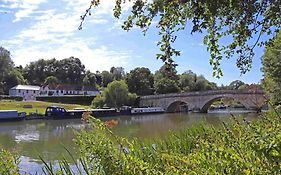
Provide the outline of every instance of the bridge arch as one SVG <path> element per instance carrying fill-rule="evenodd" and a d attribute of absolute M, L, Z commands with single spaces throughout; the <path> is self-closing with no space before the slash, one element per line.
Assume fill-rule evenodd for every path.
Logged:
<path fill-rule="evenodd" d="M 223 98 L 231 98 L 236 100 L 240 102 L 247 109 L 251 109 L 259 111 L 261 108 L 261 106 L 266 104 L 267 98 L 262 90 L 253 91 L 247 90 L 212 90 L 208 91 L 194 92 L 182 93 L 164 94 L 144 96 L 140 98 L 140 107 L 150 106 L 157 107 L 161 107 L 167 111 L 167 112 L 171 112 L 176 110 L 177 106 L 181 105 L 182 102 L 187 105 L 189 111 L 202 112 L 207 112 L 208 109 L 212 102 L 218 99 Z"/>
<path fill-rule="evenodd" d="M 166 112 L 172 113 L 173 112 L 187 112 L 188 110 L 188 103 L 183 101 L 182 101 L 178 100 L 180 101 L 175 101 L 169 104 L 166 110 Z"/>
<path fill-rule="evenodd" d="M 246 108 L 248 108 L 248 106 L 244 101 L 234 97 L 230 96 L 220 95 L 222 96 L 217 96 L 210 99 L 203 103 L 203 105 L 201 109 L 200 108 L 200 112 L 205 113 L 207 113 L 208 110 L 212 104 L 214 102 L 220 99 L 227 98 L 235 100 L 240 103 Z"/>

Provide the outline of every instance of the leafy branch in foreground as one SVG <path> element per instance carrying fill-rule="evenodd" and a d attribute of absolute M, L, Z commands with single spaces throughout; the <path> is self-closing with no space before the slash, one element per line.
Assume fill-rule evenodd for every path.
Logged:
<path fill-rule="evenodd" d="M 1 148 L 0 151 L 0 174 L 5 175 L 20 175 L 20 172 L 18 166 L 20 162 L 19 159 L 19 157 L 14 155 L 7 151 Z"/>
<path fill-rule="evenodd" d="M 177 66 L 174 62 L 174 57 L 180 55 L 180 51 L 175 49 L 173 45 L 177 38 L 177 32 L 182 30 L 189 29 L 191 33 L 206 33 L 204 40 L 211 57 L 210 64 L 213 68 L 213 76 L 219 77 L 223 75 L 220 67 L 220 63 L 223 57 L 230 58 L 237 55 L 238 57 L 236 63 L 242 74 L 248 72 L 251 67 L 255 47 L 265 45 L 277 33 L 281 26 L 281 2 L 278 0 L 240 0 L 236 1 L 230 0 L 209 0 L 203 1 L 181 0 L 155 0 L 151 1 L 141 0 L 116 0 L 113 11 L 116 18 L 120 18 L 122 11 L 122 5 L 131 1 L 131 11 L 123 25 L 122 28 L 127 31 L 136 26 L 142 29 L 143 33 L 146 34 L 147 30 L 152 26 L 153 22 L 157 23 L 156 27 L 159 31 L 161 39 L 158 43 L 161 53 L 157 54 L 157 58 L 162 60 L 172 66 Z M 80 30 L 87 15 L 91 15 L 91 10 L 100 5 L 100 0 L 92 0 L 90 6 L 81 17 L 81 22 L 79 28 Z M 263 35 L 269 35 L 269 39 L 261 40 Z M 221 41 L 226 41 L 230 39 L 230 42 L 223 45 Z"/>

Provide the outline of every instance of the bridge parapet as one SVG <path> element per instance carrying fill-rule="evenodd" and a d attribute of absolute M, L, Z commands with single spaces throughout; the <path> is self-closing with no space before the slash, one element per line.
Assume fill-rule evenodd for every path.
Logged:
<path fill-rule="evenodd" d="M 160 94 L 156 95 L 151 95 L 139 97 L 142 99 L 145 100 L 151 99 L 168 98 L 178 97 L 199 96 L 211 95 L 224 94 L 265 94 L 263 90 L 257 90 L 253 91 L 249 90 L 212 90 L 208 91 L 198 91 L 194 92 L 180 93 Z"/>

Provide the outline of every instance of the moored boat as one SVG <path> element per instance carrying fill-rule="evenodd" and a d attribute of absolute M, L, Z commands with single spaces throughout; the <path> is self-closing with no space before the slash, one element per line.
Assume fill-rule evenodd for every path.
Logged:
<path fill-rule="evenodd" d="M 0 110 L 0 121 L 15 120 L 21 120 L 25 119 L 26 115 L 26 113 L 22 112 L 24 113 L 18 113 L 18 111 L 16 110 Z"/>
<path fill-rule="evenodd" d="M 53 119 L 59 119 L 76 118 L 81 118 L 84 111 L 85 113 L 85 110 L 66 110 L 65 108 L 57 106 L 49 106 L 48 108 L 47 106 L 45 113 L 45 117 Z"/>
<path fill-rule="evenodd" d="M 62 107 L 56 106 L 50 106 L 46 108 L 45 116 L 48 118 L 58 119 L 73 118 L 82 118 L 83 113 L 88 112 L 93 116 L 96 117 L 108 117 L 124 115 L 129 115 L 144 114 L 163 113 L 165 112 L 163 108 L 159 107 L 153 107 L 139 108 L 123 107 L 119 110 L 118 110 L 114 108 L 110 108 L 92 109 L 81 109 L 67 110 Z"/>
<path fill-rule="evenodd" d="M 159 107 L 149 107 L 145 108 L 133 108 L 131 109 L 131 113 L 132 115 L 137 114 L 147 114 L 160 113 L 164 113 L 165 111 L 163 108 Z"/>

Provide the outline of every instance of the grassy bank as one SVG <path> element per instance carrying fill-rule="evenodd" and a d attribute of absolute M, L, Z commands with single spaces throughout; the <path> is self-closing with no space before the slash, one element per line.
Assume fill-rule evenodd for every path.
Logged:
<path fill-rule="evenodd" d="M 53 105 L 64 107 L 65 109 L 84 108 L 89 108 L 89 106 L 85 106 L 73 104 L 52 103 L 50 102 L 32 101 L 11 101 L 4 100 L 0 101 L 0 110 L 16 110 L 19 112 L 26 112 L 27 114 L 31 113 L 35 113 L 36 111 L 41 114 L 44 114 L 45 112 L 46 107 Z"/>

